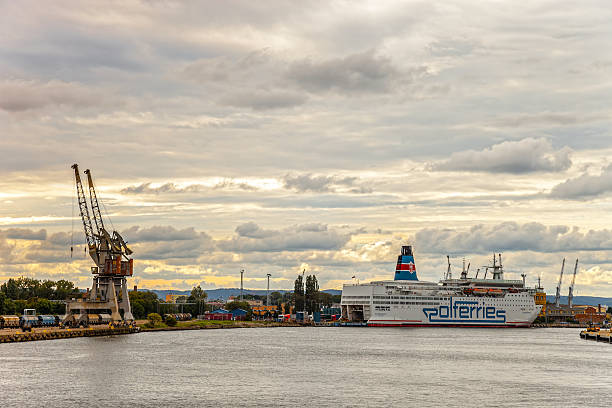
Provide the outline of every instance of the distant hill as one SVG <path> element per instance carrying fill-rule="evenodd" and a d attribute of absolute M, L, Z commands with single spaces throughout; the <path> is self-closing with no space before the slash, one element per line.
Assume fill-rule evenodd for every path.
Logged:
<path fill-rule="evenodd" d="M 595 306 L 600 305 L 612 306 L 612 298 L 604 297 L 580 296 L 574 296 L 574 301 L 572 302 L 576 305 L 591 305 Z M 560 296 L 560 303 L 567 305 L 568 301 L 568 296 Z M 547 295 L 547 302 L 554 303 L 555 299 L 555 295 Z"/>
<path fill-rule="evenodd" d="M 579 305 L 591 305 L 595 306 L 600 305 L 612 306 L 612 297 L 574 296 L 574 304 Z M 214 289 L 206 290 L 209 300 L 219 299 L 220 300 L 226 300 L 231 296 L 240 296 L 240 288 L 220 288 L 218 289 Z M 182 291 L 178 290 L 148 290 L 155 293 L 156 293 L 159 299 L 165 299 L 167 294 L 173 294 L 189 296 L 191 291 L 189 290 Z M 265 296 L 266 290 L 245 289 L 243 294 L 248 294 Z M 322 291 L 334 295 L 341 295 L 341 290 L 330 289 Z M 281 293 L 294 292 L 291 290 L 272 290 L 271 288 L 270 292 L 276 291 Z M 554 295 L 547 295 L 547 301 L 552 303 L 554 300 Z M 561 304 L 567 304 L 567 296 L 561 296 Z M 145 291 L 149 289 L 141 289 Z"/>
<path fill-rule="evenodd" d="M 226 300 L 231 296 L 240 296 L 240 288 L 220 288 L 216 289 L 205 290 L 209 300 L 219 299 L 220 300 Z M 159 299 L 165 299 L 168 294 L 182 295 L 189 296 L 191 292 L 190 290 L 181 291 L 179 290 L 157 290 L 141 289 L 146 290 L 156 293 Z M 244 289 L 244 294 L 248 294 L 264 296 L 266 295 L 266 290 Z M 327 293 L 334 295 L 341 295 L 341 290 L 329 289 L 321 291 Z M 285 293 L 294 291 L 290 290 L 272 290 L 271 288 L 270 293 L 275 292 Z"/>

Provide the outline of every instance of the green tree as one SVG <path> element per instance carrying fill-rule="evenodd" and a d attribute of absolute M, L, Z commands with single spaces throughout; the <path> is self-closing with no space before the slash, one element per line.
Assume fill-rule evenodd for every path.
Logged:
<path fill-rule="evenodd" d="M 167 314 L 164 319 L 164 323 L 169 326 L 173 327 L 177 325 L 177 320 L 171 314 Z"/>
<path fill-rule="evenodd" d="M 145 309 L 141 302 L 137 301 L 135 302 L 131 302 L 131 305 L 130 303 L 132 313 L 135 319 L 141 319 L 145 317 L 146 315 Z"/>
<path fill-rule="evenodd" d="M 3 284 L 0 288 L 1 291 L 5 293 L 6 297 L 10 299 L 15 300 L 19 298 L 19 288 L 17 283 L 14 279 L 10 278 L 8 281 Z"/>
<path fill-rule="evenodd" d="M 196 303 L 193 314 L 201 315 L 205 309 L 205 303 L 208 295 L 199 285 L 195 287 L 194 286 L 188 299 L 189 303 Z"/>
<path fill-rule="evenodd" d="M 333 297 L 331 294 L 324 292 L 319 292 L 319 304 L 324 307 L 329 307 L 334 303 L 333 301 Z"/>
<path fill-rule="evenodd" d="M 318 305 L 319 301 L 318 299 L 319 295 L 319 287 L 318 282 L 314 274 L 307 276 L 306 281 L 306 309 L 310 314 L 319 309 Z"/>
<path fill-rule="evenodd" d="M 272 305 L 280 305 L 282 302 L 283 295 L 279 292 L 277 291 L 275 291 L 270 293 L 270 301 Z"/>
<path fill-rule="evenodd" d="M 4 292 L 0 291 L 0 315 L 7 314 L 8 314 L 6 310 L 5 311 L 6 306 L 6 302 L 8 299 L 6 296 L 6 294 Z"/>
<path fill-rule="evenodd" d="M 304 311 L 304 284 L 302 275 L 298 275 L 294 283 L 294 288 L 293 299 L 296 311 Z"/>
<path fill-rule="evenodd" d="M 162 322 L 162 318 L 159 314 L 155 313 L 149 313 L 147 316 L 149 326 L 152 327 Z"/>
<path fill-rule="evenodd" d="M 28 300 L 34 298 L 41 298 L 57 300 L 64 300 L 69 297 L 76 297 L 79 293 L 79 291 L 72 282 L 61 280 L 56 282 L 49 280 L 41 281 L 29 278 L 22 277 L 15 279 L 11 278 L 0 286 L 0 292 L 4 293 L 7 298 L 14 300 Z"/>
<path fill-rule="evenodd" d="M 48 299 L 40 298 L 30 298 L 27 302 L 27 308 L 36 309 L 37 314 L 48 314 L 52 313 L 52 303 Z"/>
<path fill-rule="evenodd" d="M 26 301 L 21 299 L 16 299 L 18 300 L 14 300 L 14 314 L 20 315 L 24 312 L 22 311 L 27 308 L 27 303 Z"/>
<path fill-rule="evenodd" d="M 75 287 L 73 283 L 65 280 L 60 280 L 55 283 L 55 289 L 54 300 L 65 300 L 76 296 L 79 292 L 78 288 Z"/>
<path fill-rule="evenodd" d="M 159 303 L 157 296 L 154 292 L 146 291 L 130 291 L 129 293 L 130 303 L 132 308 L 132 312 L 135 318 L 140 319 L 145 318 L 148 314 L 153 312 L 157 312 Z"/>

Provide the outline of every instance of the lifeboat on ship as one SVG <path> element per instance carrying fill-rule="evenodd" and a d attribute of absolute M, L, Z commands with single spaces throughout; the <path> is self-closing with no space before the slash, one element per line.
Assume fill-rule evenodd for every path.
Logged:
<path fill-rule="evenodd" d="M 475 296 L 483 296 L 487 295 L 488 291 L 487 289 L 481 288 L 474 288 L 472 292 Z"/>
<path fill-rule="evenodd" d="M 503 291 L 500 289 L 488 289 L 487 291 L 489 296 L 501 296 L 503 295 Z"/>

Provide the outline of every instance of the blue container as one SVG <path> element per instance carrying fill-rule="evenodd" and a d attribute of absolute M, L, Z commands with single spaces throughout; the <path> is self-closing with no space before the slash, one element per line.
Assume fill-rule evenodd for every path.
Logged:
<path fill-rule="evenodd" d="M 321 313 L 319 312 L 313 312 L 313 321 L 317 323 L 321 321 Z"/>
<path fill-rule="evenodd" d="M 21 327 L 37 327 L 40 325 L 39 321 L 38 316 L 27 316 L 25 315 L 20 318 Z"/>
<path fill-rule="evenodd" d="M 49 315 L 40 315 L 39 317 L 38 315 L 39 325 L 47 327 L 51 326 L 55 326 L 56 325 L 56 321 L 55 316 Z"/>

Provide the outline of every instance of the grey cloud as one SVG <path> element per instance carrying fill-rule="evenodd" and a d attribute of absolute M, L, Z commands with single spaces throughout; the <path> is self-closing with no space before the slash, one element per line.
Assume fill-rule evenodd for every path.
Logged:
<path fill-rule="evenodd" d="M 435 56 L 453 56 L 453 57 L 469 55 L 481 46 L 477 41 L 465 38 L 452 38 L 448 39 L 443 39 L 435 41 L 429 44 L 426 48 Z"/>
<path fill-rule="evenodd" d="M 255 191 L 259 189 L 254 186 L 244 182 L 237 182 L 231 179 L 226 179 L 213 186 L 213 189 L 217 190 L 219 189 L 223 190 L 224 189 L 236 189 L 248 191 Z"/>
<path fill-rule="evenodd" d="M 240 108 L 250 108 L 254 110 L 265 110 L 295 107 L 304 104 L 308 99 L 305 93 L 290 89 L 280 79 L 282 69 L 286 66 L 286 62 L 271 53 L 268 49 L 261 49 L 250 53 L 243 57 L 236 57 L 224 56 L 200 60 L 190 64 L 183 70 L 183 76 L 188 79 L 215 91 L 211 93 L 218 104 Z"/>
<path fill-rule="evenodd" d="M 155 226 L 147 228 L 141 228 L 138 226 L 134 226 L 121 232 L 124 239 L 137 243 L 141 242 L 170 241 L 193 240 L 202 237 L 202 235 L 207 236 L 205 233 L 199 233 L 192 227 L 179 230 L 171 226 Z"/>
<path fill-rule="evenodd" d="M 99 104 L 101 99 L 99 92 L 87 89 L 80 85 L 72 83 L 55 80 L 44 82 L 20 80 L 5 80 L 0 82 L 0 109 L 13 112 L 30 110 L 44 107 L 49 105 L 79 107 L 90 106 Z"/>
<path fill-rule="evenodd" d="M 212 238 L 206 232 L 198 232 L 192 227 L 181 229 L 177 229 L 171 226 L 156 226 L 148 228 L 141 228 L 137 226 L 122 231 L 122 236 L 129 242 L 133 244 L 131 246 L 137 259 L 171 260 L 176 259 L 190 259 L 194 260 L 204 253 L 210 252 L 215 250 L 215 244 Z"/>
<path fill-rule="evenodd" d="M 331 230 L 324 224 L 310 224 L 298 225 L 279 230 L 272 230 L 268 231 L 260 229 L 257 225 L 253 223 L 240 225 L 236 230 L 238 235 L 228 240 L 217 241 L 218 247 L 224 251 L 247 252 L 251 252 L 255 251 L 264 252 L 296 251 L 311 250 L 334 250 L 343 247 L 350 239 L 352 233 L 341 233 L 335 230 Z"/>
<path fill-rule="evenodd" d="M 164 260 L 172 264 L 172 259 L 191 259 L 194 261 L 203 253 L 214 250 L 214 244 L 203 232 L 204 236 L 197 239 L 175 241 L 159 242 L 147 242 L 143 244 L 134 245 L 134 256 L 138 259 Z"/>
<path fill-rule="evenodd" d="M 353 187 L 348 192 L 355 193 L 369 193 L 373 191 L 370 188 L 362 186 L 354 186 L 359 179 L 356 177 L 350 177 L 330 176 L 306 174 L 288 174 L 283 177 L 283 183 L 285 188 L 295 190 L 299 192 L 334 192 L 339 187 Z"/>
<path fill-rule="evenodd" d="M 250 108 L 256 110 L 262 110 L 284 108 L 290 108 L 304 104 L 307 100 L 306 95 L 292 91 L 269 89 L 254 89 L 250 90 L 236 91 L 222 97 L 217 101 L 221 104 L 241 108 Z"/>
<path fill-rule="evenodd" d="M 467 171 L 501 173 L 527 173 L 545 171 L 560 171 L 568 169 L 572 163 L 570 156 L 571 150 L 566 147 L 555 150 L 549 140 L 543 139 L 527 138 L 517 141 L 506 141 L 484 149 L 480 151 L 470 150 L 451 154 L 449 159 L 430 164 L 428 169 L 436 171 Z"/>
<path fill-rule="evenodd" d="M 276 235 L 277 233 L 276 231 L 266 230 L 263 229 L 254 222 L 250 222 L 243 224 L 236 227 L 235 232 L 241 237 L 254 238 L 258 239 L 270 237 Z"/>
<path fill-rule="evenodd" d="M 183 75 L 187 78 L 194 81 L 201 82 L 235 80 L 239 77 L 256 74 L 252 70 L 257 70 L 260 66 L 268 64 L 273 59 L 267 47 L 250 53 L 243 57 L 233 58 L 228 56 L 224 56 L 202 59 L 191 63 L 183 69 Z"/>
<path fill-rule="evenodd" d="M 585 173 L 578 177 L 568 180 L 553 187 L 550 193 L 550 197 L 565 199 L 587 199 L 603 195 L 612 191 L 612 164 L 602 170 L 599 175 L 592 175 Z"/>
<path fill-rule="evenodd" d="M 139 185 L 130 186 L 123 189 L 120 192 L 124 194 L 131 194 L 135 195 L 142 194 L 149 194 L 156 195 L 163 194 L 196 193 L 212 190 L 235 190 L 256 191 L 258 187 L 256 187 L 244 182 L 237 182 L 232 179 L 226 179 L 210 187 L 200 184 L 192 184 L 182 187 L 171 182 L 165 183 L 157 187 L 151 187 L 152 183 L 143 183 Z"/>
<path fill-rule="evenodd" d="M 59 247 L 67 248 L 74 239 L 74 235 L 69 234 L 71 233 L 63 232 L 52 233 L 48 238 L 48 240 L 50 243 Z M 80 237 L 80 233 L 79 231 L 79 235 Z"/>
<path fill-rule="evenodd" d="M 524 114 L 502 117 L 491 122 L 491 125 L 501 127 L 513 127 L 534 126 L 541 125 L 568 126 L 586 123 L 590 123 L 610 119 L 610 115 L 601 113 L 595 114 L 572 113 L 564 112 L 541 112 L 543 113 Z"/>
<path fill-rule="evenodd" d="M 30 229 L 14 228 L 10 228 L 5 230 L 0 230 L 0 237 L 4 237 L 9 239 L 32 240 L 37 240 L 35 241 L 44 240 L 47 238 L 47 233 L 45 229 L 41 229 L 37 231 Z"/>
<path fill-rule="evenodd" d="M 196 184 L 184 187 L 180 187 L 173 183 L 169 182 L 162 185 L 158 187 L 151 187 L 151 183 L 143 183 L 139 185 L 127 187 L 121 190 L 121 193 L 126 194 L 152 194 L 171 193 L 194 192 L 202 191 L 204 188 L 204 186 Z"/>
<path fill-rule="evenodd" d="M 343 93 L 381 93 L 391 91 L 398 80 L 402 79 L 402 75 L 393 65 L 388 57 L 375 55 L 373 51 L 362 52 L 341 58 L 337 58 L 319 61 L 314 61 L 310 59 L 294 62 L 290 67 L 287 74 L 287 78 L 306 90 L 313 92 L 334 90 Z"/>
<path fill-rule="evenodd" d="M 35 230 L 31 229 L 11 228 L 12 229 L 0 230 L 0 262 L 6 264 L 20 264 L 34 262 L 39 263 L 66 262 L 69 258 L 70 241 L 68 233 L 54 233 L 49 236 L 45 229 Z M 8 244 L 7 239 L 15 239 L 29 241 L 27 246 L 23 247 Z"/>
<path fill-rule="evenodd" d="M 421 251 L 431 253 L 465 254 L 472 253 L 485 253 L 499 251 L 525 251 L 546 252 L 575 251 L 580 250 L 589 251 L 612 250 L 612 230 L 590 230 L 582 233 L 578 228 L 571 228 L 567 226 L 548 226 L 538 223 L 519 224 L 514 222 L 506 222 L 496 225 L 477 225 L 467 230 L 459 231 L 452 229 L 445 229 L 429 228 L 421 230 L 416 233 L 416 242 Z"/>

